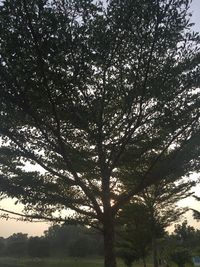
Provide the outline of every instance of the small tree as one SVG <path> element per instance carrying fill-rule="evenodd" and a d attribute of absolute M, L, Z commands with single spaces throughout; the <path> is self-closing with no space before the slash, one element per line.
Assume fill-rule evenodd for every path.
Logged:
<path fill-rule="evenodd" d="M 27 254 L 27 247 L 28 239 L 27 234 L 21 233 L 14 233 L 13 235 L 9 236 L 6 240 L 5 244 L 6 244 L 4 253 L 7 255 L 12 256 L 26 256 Z"/>
<path fill-rule="evenodd" d="M 5 249 L 5 239 L 2 237 L 0 237 L 0 255 L 4 255 Z"/>
<path fill-rule="evenodd" d="M 175 229 L 173 235 L 173 236 L 177 241 L 177 243 L 181 244 L 182 247 L 189 249 L 193 251 L 198 248 L 199 248 L 199 242 L 200 234 L 200 230 L 195 229 L 193 226 L 188 225 L 188 223 L 186 220 L 181 223 L 183 224 L 177 224 L 175 225 Z"/>
<path fill-rule="evenodd" d="M 155 184 L 148 187 L 142 191 L 139 195 L 134 197 L 133 201 L 133 205 L 135 205 L 134 201 L 135 202 L 146 207 L 146 211 L 149 217 L 148 221 L 151 234 L 153 257 L 154 266 L 157 267 L 158 263 L 157 239 L 163 236 L 166 228 L 172 224 L 180 219 L 182 214 L 183 214 L 189 209 L 185 208 L 181 208 L 177 206 L 177 201 L 188 197 L 194 193 L 191 190 L 196 183 L 190 179 L 181 179 L 175 169 L 170 171 L 172 172 L 166 176 L 160 181 L 155 182 Z M 130 161 L 126 161 L 126 168 L 122 170 L 121 176 L 124 187 L 127 188 L 133 187 L 136 185 L 132 185 L 132 170 L 130 167 L 132 163 L 132 159 L 128 160 Z M 157 168 L 161 171 L 160 167 L 162 167 L 163 174 L 164 176 L 165 171 L 164 167 L 167 168 L 169 167 L 157 164 Z M 129 220 L 132 220 L 132 214 L 130 211 Z M 137 215 L 133 215 L 133 217 Z"/>
<path fill-rule="evenodd" d="M 184 267 L 186 263 L 192 262 L 191 261 L 191 256 L 188 250 L 184 248 L 179 248 L 177 249 L 173 252 L 171 254 L 171 260 L 176 263 L 178 267 Z"/>
<path fill-rule="evenodd" d="M 185 263 L 182 264 L 184 264 L 187 262 L 191 262 L 191 257 L 190 252 L 192 252 L 192 254 L 197 253 L 198 255 L 199 251 L 199 245 L 200 231 L 189 225 L 188 225 L 187 221 L 185 221 L 180 224 L 176 224 L 174 232 L 170 235 L 166 235 L 164 239 L 162 240 L 163 254 L 165 255 L 165 259 L 170 260 L 172 260 L 172 255 L 175 263 L 176 260 L 179 265 L 178 260 L 180 257 L 180 263 L 181 265 L 185 258 L 187 259 Z M 187 257 L 188 253 L 190 255 Z"/>
<path fill-rule="evenodd" d="M 122 260 L 123 258 L 123 260 L 127 267 L 131 267 L 134 261 L 138 260 L 139 258 L 138 252 L 134 250 L 134 249 L 131 243 L 127 242 L 123 242 L 122 244 L 121 242 L 121 247 L 118 248 L 118 252 L 117 254 Z"/>
<path fill-rule="evenodd" d="M 146 267 L 146 261 L 145 259 L 148 254 L 152 238 L 151 231 L 151 226 L 150 219 L 147 207 L 142 203 L 132 203 L 125 206 L 121 212 L 119 213 L 119 217 L 118 221 L 120 226 L 118 232 L 119 236 L 119 240 L 117 244 L 119 256 L 124 260 L 127 266 L 131 266 L 134 261 L 138 259 L 142 259 L 145 267 Z"/>
<path fill-rule="evenodd" d="M 69 248 L 73 242 L 80 238 L 83 234 L 84 230 L 85 230 L 83 226 L 80 227 L 75 225 L 68 225 L 62 224 L 64 225 L 54 225 L 50 227 L 46 232 L 45 230 L 45 238 L 50 244 L 51 250 L 53 253 L 54 254 L 64 254 L 69 255 Z"/>
<path fill-rule="evenodd" d="M 144 190 L 139 198 L 141 202 L 145 205 L 147 209 L 149 214 L 151 231 L 152 243 L 153 257 L 154 267 L 158 266 L 157 238 L 162 237 L 166 228 L 176 221 L 180 220 L 182 214 L 183 214 L 189 209 L 185 208 L 181 208 L 177 206 L 177 201 L 186 198 L 192 194 L 191 189 L 195 184 L 194 182 L 190 181 L 185 181 L 181 180 L 176 182 L 168 182 L 167 180 L 163 180 L 153 185 L 148 188 Z"/>
<path fill-rule="evenodd" d="M 30 237 L 28 241 L 28 253 L 30 257 L 37 257 L 42 258 L 51 256 L 50 255 L 50 249 L 49 242 L 42 237 Z"/>
<path fill-rule="evenodd" d="M 54 225 L 49 228 L 45 233 L 45 238 L 50 244 L 51 251 L 52 255 L 56 255 L 54 254 L 65 256 L 67 255 L 72 256 L 80 256 L 103 255 L 103 242 L 102 235 L 98 232 L 91 228 L 83 227 L 85 226 L 62 224 L 64 225 Z"/>

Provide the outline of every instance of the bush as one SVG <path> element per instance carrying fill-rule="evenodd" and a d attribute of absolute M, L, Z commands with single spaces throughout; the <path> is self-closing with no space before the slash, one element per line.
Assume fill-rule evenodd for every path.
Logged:
<path fill-rule="evenodd" d="M 49 242 L 47 240 L 37 237 L 31 237 L 28 242 L 28 253 L 30 257 L 37 257 L 41 258 L 45 257 L 49 257 L 50 253 L 50 249 Z"/>

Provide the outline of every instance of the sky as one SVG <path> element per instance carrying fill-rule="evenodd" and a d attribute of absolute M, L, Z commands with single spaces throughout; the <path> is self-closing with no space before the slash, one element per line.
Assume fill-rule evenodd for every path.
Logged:
<path fill-rule="evenodd" d="M 191 21 L 195 23 L 194 27 L 193 27 L 195 31 L 196 31 L 200 32 L 200 0 L 193 0 L 192 4 L 191 5 L 192 17 Z"/>
<path fill-rule="evenodd" d="M 28 233 L 29 236 L 42 235 L 45 230 L 47 230 L 50 225 L 50 223 L 38 222 L 36 223 L 26 222 L 11 220 L 1 219 L 0 217 L 0 236 L 7 237 L 13 234 L 13 233 L 17 233 L 21 232 L 24 233 Z M 193 15 L 191 21 L 195 23 L 195 26 L 193 27 L 194 31 L 196 31 L 200 32 L 200 0 L 193 0 L 193 2 L 191 6 L 191 10 Z M 0 207 L 18 212 L 22 211 L 22 205 L 14 205 L 15 201 L 16 200 L 8 199 L 0 202 Z M 188 206 L 192 208 L 200 210 L 200 204 L 192 198 L 187 199 L 183 200 L 179 203 L 179 205 L 184 206 Z M 197 222 L 193 220 L 191 211 L 187 214 L 187 219 L 189 223 L 190 224 L 200 229 L 200 222 Z M 196 195 L 200 196 L 200 186 L 194 189 Z M 198 177 L 198 175 L 194 173 L 193 177 Z M 173 229 L 168 229 L 171 230 Z"/>

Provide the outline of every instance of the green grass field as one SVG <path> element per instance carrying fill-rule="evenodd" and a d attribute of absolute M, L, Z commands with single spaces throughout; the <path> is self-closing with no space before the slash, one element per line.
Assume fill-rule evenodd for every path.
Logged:
<path fill-rule="evenodd" d="M 0 259 L 0 266 L 3 267 L 103 267 L 103 259 L 84 258 L 74 258 L 56 259 L 52 258 L 44 259 L 32 259 L 34 260 L 27 258 L 7 258 L 3 257 L 1 258 Z M 118 260 L 118 267 L 125 267 L 125 266 L 122 261 Z M 134 264 L 134 267 L 141 267 L 141 265 L 139 264 Z"/>
<path fill-rule="evenodd" d="M 22 258 L 0 257 L 0 267 L 103 267 L 103 259 L 101 258 L 69 258 L 62 259 L 56 258 L 38 259 Z M 142 263 L 140 262 L 135 262 L 134 264 L 133 262 L 133 267 L 143 267 Z M 126 267 L 126 265 L 120 260 L 118 260 L 118 267 Z M 147 267 L 151 267 L 154 266 L 150 263 L 147 263 Z M 193 267 L 193 265 L 191 264 L 186 264 L 186 267 Z M 174 263 L 170 264 L 170 267 L 176 267 Z"/>
<path fill-rule="evenodd" d="M 0 258 L 0 267 L 102 267 L 104 266 L 102 258 L 70 258 L 70 257 L 62 259 L 56 258 L 37 259 L 23 258 L 22 258 L 1 257 Z M 117 267 L 126 267 L 122 260 L 118 260 L 118 264 Z M 138 262 L 134 262 L 133 267 L 143 267 L 142 263 Z M 147 264 L 147 267 L 152 267 L 152 264 L 148 263 L 150 264 Z"/>

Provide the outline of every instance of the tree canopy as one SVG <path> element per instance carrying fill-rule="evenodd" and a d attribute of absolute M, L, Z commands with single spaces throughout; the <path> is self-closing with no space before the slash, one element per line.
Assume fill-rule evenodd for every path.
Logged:
<path fill-rule="evenodd" d="M 169 177 L 174 169 L 182 176 L 196 169 L 199 149 L 199 85 L 200 81 L 199 50 L 199 36 L 191 31 L 188 12 L 190 0 L 146 0 L 134 1 L 109 0 L 105 6 L 100 2 L 77 0 L 60 1 L 36 0 L 5 0 L 0 7 L 0 130 L 2 144 L 0 150 L 0 184 L 2 194 L 18 198 L 33 215 L 45 216 L 50 219 L 60 211 L 68 209 L 76 212 L 76 219 L 86 224 L 94 224 L 98 221 L 102 224 L 105 240 L 106 266 L 115 266 L 112 250 L 114 234 L 113 226 L 114 218 L 119 208 L 133 196 L 157 180 Z M 132 177 L 132 182 L 135 186 L 127 191 L 120 190 L 121 176 L 127 168 Z M 25 168 L 26 162 L 39 165 L 44 172 L 29 171 Z M 67 220 L 65 213 L 60 213 L 59 220 Z"/>
<path fill-rule="evenodd" d="M 149 211 L 147 207 L 143 203 L 139 203 L 135 202 L 128 205 L 125 205 L 122 211 L 120 211 L 118 220 L 119 226 L 117 232 L 119 237 L 117 241 L 117 248 L 118 254 L 124 261 L 126 265 L 131 267 L 133 262 L 139 259 L 143 259 L 144 267 L 146 267 L 146 263 L 145 259 L 149 252 L 149 248 L 151 247 L 152 236 L 151 225 L 151 218 L 149 215 Z"/>
<path fill-rule="evenodd" d="M 134 197 L 129 204 L 124 206 L 121 212 L 119 212 L 119 219 L 124 227 L 122 229 L 122 242 L 120 243 L 121 251 L 126 251 L 121 256 L 129 259 L 130 262 L 136 260 L 139 256 L 143 259 L 145 267 L 145 257 L 149 251 L 150 246 L 152 249 L 154 267 L 159 266 L 158 259 L 158 245 L 157 239 L 162 238 L 166 233 L 166 228 L 181 219 L 182 215 L 189 209 L 186 208 L 178 207 L 177 202 L 191 195 L 192 193 L 191 188 L 195 185 L 194 181 L 183 179 L 178 180 L 176 177 L 176 182 L 170 181 L 164 179 L 144 189 L 139 195 Z"/>

